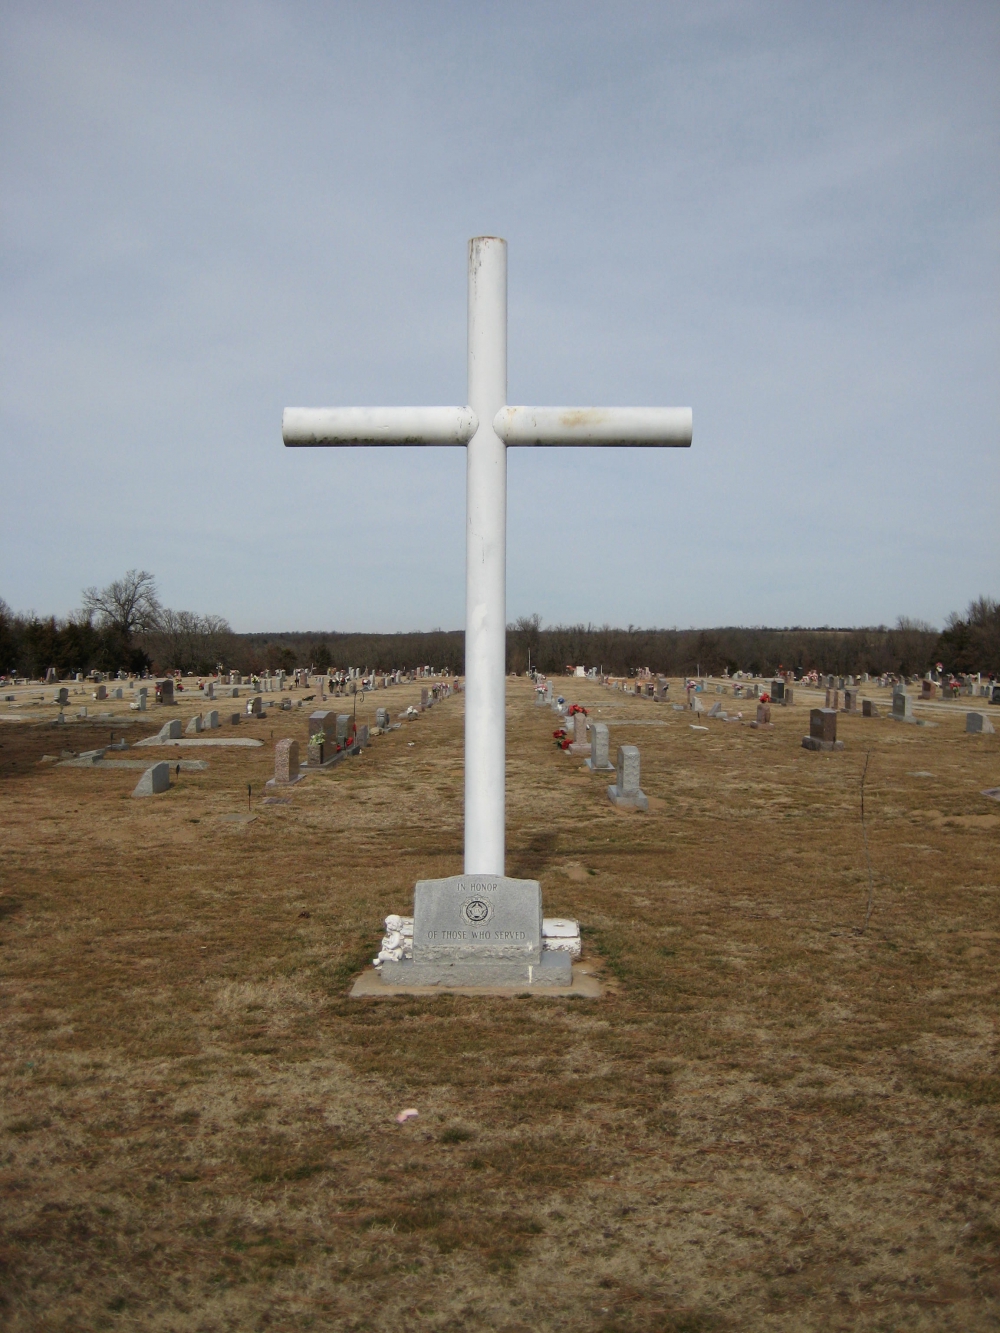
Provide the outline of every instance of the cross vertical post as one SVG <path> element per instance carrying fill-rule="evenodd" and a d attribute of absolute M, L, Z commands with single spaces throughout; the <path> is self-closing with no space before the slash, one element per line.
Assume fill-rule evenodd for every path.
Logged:
<path fill-rule="evenodd" d="M 476 237 L 468 245 L 468 404 L 478 419 L 478 427 L 467 447 L 466 589 L 465 684 L 464 873 L 505 875 L 506 492 L 507 488 L 506 447 L 494 429 L 494 419 L 507 400 L 507 245 L 500 237 Z"/>

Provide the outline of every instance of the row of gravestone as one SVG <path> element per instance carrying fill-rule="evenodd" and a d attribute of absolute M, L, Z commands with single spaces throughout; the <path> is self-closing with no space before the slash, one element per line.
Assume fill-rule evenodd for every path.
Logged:
<path fill-rule="evenodd" d="M 315 710 L 309 715 L 306 748 L 308 768 L 327 768 L 350 754 L 357 754 L 370 742 L 370 730 L 367 724 L 358 724 L 352 714 L 338 714 L 332 710 Z M 272 782 L 273 786 L 286 786 L 302 777 L 299 744 L 294 738 L 286 738 L 278 742 L 275 751 L 275 773 Z M 444 683 L 421 690 L 421 711 L 432 706 L 433 702 L 452 694 L 452 685 Z M 375 713 L 375 734 L 385 734 L 394 728 L 388 707 L 378 707 Z"/>
<path fill-rule="evenodd" d="M 618 746 L 615 766 L 610 763 L 610 741 L 608 724 L 602 722 L 590 721 L 585 710 L 568 704 L 562 696 L 555 697 L 551 681 L 536 682 L 536 703 L 548 703 L 559 716 L 571 716 L 573 728 L 573 739 L 564 752 L 570 755 L 584 758 L 586 767 L 593 773 L 616 772 L 616 782 L 607 788 L 608 798 L 618 807 L 648 811 L 648 799 L 640 785 L 640 751 L 636 745 Z"/>

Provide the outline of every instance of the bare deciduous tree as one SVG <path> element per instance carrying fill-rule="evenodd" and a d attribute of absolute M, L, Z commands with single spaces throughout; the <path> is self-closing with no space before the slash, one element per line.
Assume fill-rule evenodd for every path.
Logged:
<path fill-rule="evenodd" d="M 154 575 L 147 571 L 132 569 L 100 591 L 94 586 L 83 591 L 83 607 L 88 614 L 96 616 L 102 625 L 115 627 L 129 643 L 134 634 L 155 629 L 158 623 L 161 611 L 156 588 Z"/>

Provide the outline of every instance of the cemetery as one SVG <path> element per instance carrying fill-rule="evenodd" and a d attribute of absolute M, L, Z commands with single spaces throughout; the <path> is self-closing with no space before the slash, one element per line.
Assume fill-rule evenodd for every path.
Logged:
<path fill-rule="evenodd" d="M 4 9 L 4 504 L 0 543 L 0 1333 L 995 1333 L 1000 1327 L 1000 651 L 998 142 L 1000 5 L 282 5 L 80 6 L 58 1 Z"/>
<path fill-rule="evenodd" d="M 368 1307 L 389 1311 L 378 1327 L 405 1326 L 412 1304 L 436 1300 L 457 1328 L 485 1308 L 497 1327 L 541 1327 L 553 1302 L 585 1327 L 657 1330 L 693 1309 L 707 1329 L 732 1305 L 777 1328 L 843 1327 L 871 1307 L 887 1327 L 980 1326 L 998 1138 L 994 1044 L 999 751 L 988 699 L 934 698 L 863 682 L 855 707 L 826 708 L 828 683 L 801 681 L 774 704 L 773 680 L 654 680 L 656 695 L 598 676 L 507 680 L 505 882 L 524 886 L 521 953 L 474 959 L 476 986 L 456 972 L 453 952 L 422 948 L 413 910 L 438 913 L 463 866 L 465 681 L 418 678 L 325 708 L 315 679 L 304 677 L 235 725 L 197 688 L 134 712 L 130 689 L 52 730 L 58 702 L 16 685 L 0 735 L 5 804 L 3 911 L 7 1255 L 45 1291 L 53 1326 L 124 1300 L 140 1325 L 194 1300 L 205 1327 L 254 1326 L 262 1302 L 346 1328 Z M 314 765 L 307 753 L 316 734 L 344 757 Z M 556 724 L 574 739 L 566 751 L 552 744 Z"/>

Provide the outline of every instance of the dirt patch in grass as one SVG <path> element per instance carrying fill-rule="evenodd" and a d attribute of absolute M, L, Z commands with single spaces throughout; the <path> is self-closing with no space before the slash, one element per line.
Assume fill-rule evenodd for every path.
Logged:
<path fill-rule="evenodd" d="M 175 775 L 166 796 L 133 802 L 136 773 L 56 768 L 40 756 L 102 743 L 93 723 L 5 726 L 0 751 L 0 1024 L 0 1324 L 13 1330 L 518 1330 L 664 1333 L 703 1330 L 990 1329 L 1000 1320 L 997 1049 L 1000 829 L 982 790 L 1000 784 L 998 738 L 964 736 L 959 708 L 932 730 L 842 716 L 843 754 L 803 751 L 810 699 L 774 712 L 774 732 L 718 723 L 694 733 L 685 715 L 575 681 L 573 695 L 611 725 L 612 744 L 638 743 L 651 812 L 622 818 L 605 798 L 607 780 L 553 747 L 551 714 L 519 680 L 509 683 L 508 872 L 541 879 L 547 914 L 577 917 L 609 988 L 604 999 L 347 999 L 349 980 L 376 952 L 383 915 L 410 908 L 414 880 L 461 869 L 463 699 L 447 700 L 350 761 L 296 786 L 285 806 L 260 802 L 280 736 L 306 737 L 301 710 L 239 731 L 266 739 L 261 750 L 208 750 L 208 771 Z M 866 796 L 875 911 L 863 933 L 868 886 L 857 791 L 866 749 L 873 749 Z M 383 696 L 396 713 L 419 696 L 416 685 Z M 246 810 L 250 783 L 253 823 L 220 822 Z M 394 1114 L 410 1105 L 420 1116 L 399 1126 Z"/>

